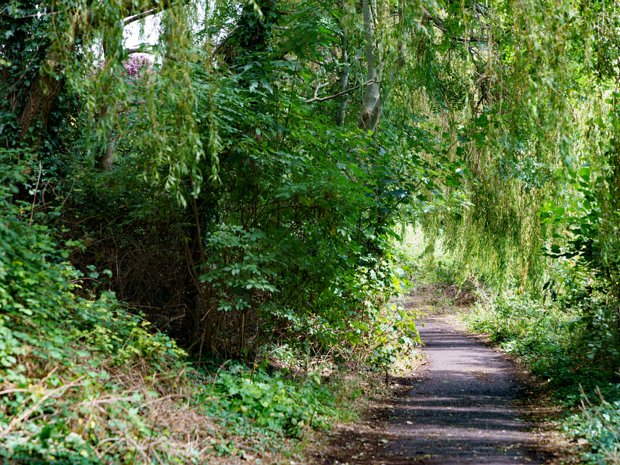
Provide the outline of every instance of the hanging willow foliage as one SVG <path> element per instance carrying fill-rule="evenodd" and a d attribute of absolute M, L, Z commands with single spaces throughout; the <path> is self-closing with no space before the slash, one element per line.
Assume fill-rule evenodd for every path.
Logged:
<path fill-rule="evenodd" d="M 493 282 L 512 281 L 520 288 L 546 280 L 547 256 L 584 260 L 617 284 L 617 132 L 617 15 L 613 2 L 502 0 L 461 2 L 425 0 L 312 1 L 278 0 L 206 2 L 127 0 L 99 2 L 49 0 L 32 3 L 30 11 L 18 18 L 41 45 L 25 74 L 18 68 L 1 87 L 13 89 L 8 106 L 22 143 L 40 149 L 54 98 L 61 95 L 76 106 L 63 114 L 75 132 L 61 141 L 72 157 L 50 156 L 47 161 L 84 166 L 83 153 L 90 157 L 95 188 L 127 188 L 105 206 L 124 205 L 141 220 L 150 203 L 137 201 L 147 190 L 171 192 L 177 204 L 192 203 L 192 212 L 174 221 L 186 250 L 179 251 L 198 299 L 186 305 L 195 311 L 194 333 L 200 334 L 203 318 L 232 288 L 201 282 L 195 271 L 210 264 L 205 246 L 211 234 L 230 230 L 257 244 L 281 235 L 310 250 L 309 261 L 319 256 L 308 244 L 325 235 L 321 228 L 358 240 L 360 248 L 377 258 L 388 254 L 385 240 L 403 210 L 413 222 L 425 217 L 428 228 L 439 232 L 461 261 L 464 273 L 477 271 Z M 148 63 L 130 55 L 124 45 L 125 25 L 146 15 L 156 16 L 161 26 Z M 2 55 L 4 61 L 17 61 L 27 41 L 22 37 L 10 38 Z M 287 285 L 287 301 L 298 299 L 298 285 Z M 243 253 L 231 258 L 222 245 L 222 262 L 245 259 Z M 331 238 L 322 250 L 331 257 L 336 243 Z M 327 279 L 313 295 L 329 295 Z M 263 300 L 243 298 L 257 308 L 264 308 Z M 185 299 L 191 286 L 184 284 L 178 294 Z M 28 86 L 17 87 L 24 74 L 31 80 Z M 337 186 L 346 193 L 335 203 Z M 340 221 L 352 227 L 344 235 Z M 233 292 L 246 293 L 240 284 Z"/>
<path fill-rule="evenodd" d="M 455 7 L 448 2 L 425 14 L 427 29 L 419 29 L 414 43 L 418 44 L 417 59 L 408 61 L 413 82 L 408 83 L 409 89 L 422 89 L 406 107 L 428 116 L 451 140 L 451 156 L 465 161 L 468 174 L 465 189 L 469 198 L 461 206 L 429 219 L 426 226 L 431 230 L 442 229 L 444 239 L 463 264 L 465 270 L 476 270 L 495 282 L 514 278 L 520 286 L 535 284 L 545 277 L 544 249 L 549 237 L 548 223 L 541 222 L 541 212 L 551 200 L 570 191 L 571 180 L 565 173 L 587 163 L 592 169 L 592 182 L 607 191 L 605 230 L 613 235 L 615 215 L 610 207 L 612 198 L 606 173 L 614 166 L 613 155 L 601 153 L 601 145 L 609 146 L 613 118 L 603 103 L 610 95 L 610 79 L 596 79 L 594 75 L 600 73 L 601 61 L 593 59 L 613 38 L 600 36 L 618 34 L 609 24 L 618 20 L 613 2 L 607 2 L 607 14 L 601 15 L 606 2 L 554 1 L 518 1 L 469 2 Z M 595 107 L 596 116 L 606 121 L 597 141 L 581 142 L 592 135 L 592 120 L 583 116 Z"/>
<path fill-rule="evenodd" d="M 23 109 L 15 109 L 21 129 L 22 141 L 39 140 L 55 101 L 62 92 L 69 92 L 79 99 L 86 131 L 83 135 L 94 163 L 106 167 L 112 164 L 116 141 L 129 139 L 151 153 L 149 166 L 144 167 L 144 176 L 156 182 L 163 181 L 167 189 L 173 193 L 181 204 L 185 204 L 187 195 L 197 195 L 205 175 L 216 180 L 219 146 L 215 119 L 211 112 L 201 116 L 197 110 L 196 88 L 191 78 L 197 67 L 210 75 L 211 61 L 208 51 L 201 57 L 195 52 L 201 48 L 209 49 L 210 37 L 203 37 L 198 41 L 194 32 L 204 25 L 199 20 L 209 18 L 211 3 L 157 0 L 96 2 L 52 0 L 48 2 L 37 2 L 33 7 L 37 17 L 34 31 L 46 33 L 39 45 L 43 52 L 39 67 L 34 69 L 34 81 L 23 101 Z M 142 59 L 131 58 L 124 42 L 124 26 L 145 17 L 158 18 L 160 30 L 150 56 Z M 212 128 L 205 140 L 198 131 L 199 124 L 208 124 Z M 186 180 L 191 180 L 191 189 L 182 188 Z M 138 69 L 127 71 L 131 60 Z M 133 120 L 129 126 L 127 119 L 129 115 Z"/>

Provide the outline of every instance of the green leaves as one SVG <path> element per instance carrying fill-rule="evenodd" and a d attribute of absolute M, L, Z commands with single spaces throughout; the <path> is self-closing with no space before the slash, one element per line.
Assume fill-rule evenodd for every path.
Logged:
<path fill-rule="evenodd" d="M 248 421 L 253 428 L 264 428 L 275 434 L 291 437 L 300 437 L 306 428 L 328 429 L 331 418 L 339 414 L 336 404 L 336 399 L 330 389 L 321 386 L 319 377 L 308 376 L 304 379 L 288 379 L 279 372 L 269 374 L 262 368 L 252 370 L 239 365 L 230 367 L 214 376 L 212 392 L 216 400 L 215 408 L 224 408 L 230 420 L 234 420 L 236 414 L 241 422 Z"/>
<path fill-rule="evenodd" d="M 200 276 L 201 281 L 211 283 L 220 293 L 221 301 L 217 307 L 221 310 L 243 310 L 249 308 L 253 305 L 253 300 L 264 294 L 276 293 L 277 289 L 274 284 L 276 273 L 274 267 L 276 260 L 274 253 L 266 247 L 266 236 L 262 231 L 256 230 L 245 231 L 241 227 L 223 224 L 210 234 L 207 240 L 207 252 L 210 257 L 209 263 L 204 266 L 208 271 Z"/>
<path fill-rule="evenodd" d="M 563 429 L 566 434 L 579 444 L 581 451 L 581 458 L 584 464 L 591 465 L 601 465 L 613 462 L 620 452 L 620 400 L 609 402 L 601 397 L 599 405 L 593 405 L 587 400 L 579 413 L 573 415 L 563 421 Z"/>

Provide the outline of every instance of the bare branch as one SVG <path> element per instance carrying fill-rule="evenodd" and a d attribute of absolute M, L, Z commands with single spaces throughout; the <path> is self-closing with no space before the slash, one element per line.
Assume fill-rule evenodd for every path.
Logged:
<path fill-rule="evenodd" d="M 125 47 L 124 52 L 128 55 L 135 53 L 147 53 L 152 50 L 153 46 L 150 44 L 141 44 L 136 47 L 126 48 Z"/>
<path fill-rule="evenodd" d="M 149 16 L 159 13 L 163 9 L 159 8 L 152 8 L 150 9 L 142 12 L 128 17 L 124 19 L 124 25 L 127 26 L 127 25 L 140 20 Z"/>
<path fill-rule="evenodd" d="M 316 87 L 314 91 L 314 95 L 312 99 L 309 100 L 317 99 L 318 98 L 318 94 L 321 89 L 329 85 L 329 83 L 325 83 L 323 84 L 319 83 Z"/>
<path fill-rule="evenodd" d="M 339 92 L 335 94 L 323 97 L 318 97 L 318 91 L 322 88 L 328 84 L 319 85 L 315 90 L 314 96 L 312 98 L 303 100 L 307 103 L 322 102 L 334 99 L 366 86 L 368 86 L 378 82 L 379 81 L 374 80 L 370 80 L 363 83 L 349 88 L 345 90 Z"/>
<path fill-rule="evenodd" d="M 423 13 L 426 18 L 433 23 L 435 27 L 447 35 L 447 29 L 443 21 L 438 18 L 434 16 L 427 10 L 423 8 Z M 487 44 L 488 40 L 482 38 L 476 37 L 459 37 L 449 36 L 451 40 L 461 43 L 467 44 L 474 43 L 483 44 Z"/>

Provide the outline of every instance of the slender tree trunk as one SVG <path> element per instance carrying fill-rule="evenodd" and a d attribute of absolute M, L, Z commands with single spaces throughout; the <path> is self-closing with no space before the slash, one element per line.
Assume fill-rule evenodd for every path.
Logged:
<path fill-rule="evenodd" d="M 362 5 L 365 35 L 365 52 L 367 64 L 367 80 L 369 84 L 365 86 L 359 123 L 359 127 L 368 131 L 375 131 L 382 111 L 381 103 L 380 87 L 379 78 L 380 78 L 379 65 L 376 54 L 375 39 L 375 23 L 374 12 L 376 12 L 376 2 L 369 0 L 364 0 Z"/>
<path fill-rule="evenodd" d="M 343 37 L 342 59 L 343 63 L 343 67 L 340 78 L 340 83 L 341 91 L 344 92 L 348 89 L 349 76 L 348 61 L 348 53 L 346 49 L 345 39 Z M 347 93 L 343 93 L 338 110 L 337 119 L 337 126 L 343 126 L 345 122 L 346 114 L 348 103 L 349 97 Z"/>
<path fill-rule="evenodd" d="M 341 60 L 343 66 L 340 77 L 340 87 L 343 94 L 341 98 L 336 121 L 338 126 L 343 126 L 345 122 L 347 108 L 348 106 L 349 96 L 346 92 L 348 88 L 349 78 L 349 59 L 347 47 L 348 46 L 345 26 L 341 18 L 340 25 L 342 35 L 341 42 Z M 341 0 L 340 4 L 341 12 L 344 15 L 344 1 Z"/>
<path fill-rule="evenodd" d="M 49 117 L 53 109 L 55 101 L 62 91 L 63 85 L 62 80 L 44 71 L 42 71 L 37 77 L 31 88 L 26 100 L 25 104 L 18 118 L 18 123 L 20 127 L 20 139 L 30 139 L 35 141 L 35 143 L 40 142 L 41 136 L 47 127 Z"/>
<path fill-rule="evenodd" d="M 107 146 L 106 152 L 103 158 L 102 163 L 102 168 L 105 170 L 111 170 L 114 164 L 115 158 L 116 139 L 112 136 Z"/>

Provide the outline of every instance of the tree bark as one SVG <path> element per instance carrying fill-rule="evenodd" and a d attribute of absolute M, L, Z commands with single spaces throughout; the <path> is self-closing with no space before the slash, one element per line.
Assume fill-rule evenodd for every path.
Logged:
<path fill-rule="evenodd" d="M 40 141 L 42 132 L 46 129 L 50 114 L 57 98 L 60 94 L 63 87 L 63 83 L 61 79 L 47 72 L 42 70 L 39 74 L 34 82 L 28 95 L 24 106 L 18 118 L 18 122 L 20 129 L 20 139 L 23 140 L 30 138 L 36 142 Z M 36 133 L 32 132 L 38 127 Z"/>
<path fill-rule="evenodd" d="M 348 87 L 349 77 L 349 59 L 347 47 L 348 46 L 345 26 L 341 18 L 340 25 L 342 35 L 341 40 L 341 59 L 343 68 L 342 69 L 340 77 L 340 87 L 342 92 L 346 91 Z M 338 126 L 344 126 L 349 97 L 346 93 L 342 95 L 339 107 L 336 121 Z M 344 1 L 340 0 L 340 7 L 344 15 Z"/>
<path fill-rule="evenodd" d="M 341 72 L 340 81 L 341 92 L 343 92 L 340 103 L 337 116 L 337 122 L 336 120 L 338 126 L 343 126 L 345 122 L 346 114 L 348 103 L 349 97 L 346 91 L 348 87 L 349 78 L 348 61 L 348 53 L 345 47 L 345 39 L 343 39 L 342 58 L 343 64 L 343 68 Z"/>
<path fill-rule="evenodd" d="M 365 35 L 365 52 L 367 64 L 367 80 L 370 84 L 365 87 L 362 103 L 362 108 L 359 123 L 359 127 L 367 131 L 375 131 L 382 111 L 379 77 L 380 79 L 379 65 L 376 54 L 374 12 L 376 12 L 376 4 L 374 0 L 364 0 L 362 5 Z"/>

